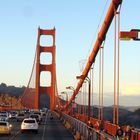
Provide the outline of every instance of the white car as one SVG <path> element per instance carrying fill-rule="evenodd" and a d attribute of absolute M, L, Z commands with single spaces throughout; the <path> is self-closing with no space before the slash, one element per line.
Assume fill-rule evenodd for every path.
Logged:
<path fill-rule="evenodd" d="M 36 114 L 32 114 L 28 117 L 33 118 L 35 118 L 39 125 L 41 123 L 41 119 L 40 115 Z"/>
<path fill-rule="evenodd" d="M 26 131 L 32 131 L 36 133 L 37 135 L 38 131 L 38 124 L 35 118 L 27 118 L 23 120 L 21 124 L 21 133 L 25 132 Z"/>

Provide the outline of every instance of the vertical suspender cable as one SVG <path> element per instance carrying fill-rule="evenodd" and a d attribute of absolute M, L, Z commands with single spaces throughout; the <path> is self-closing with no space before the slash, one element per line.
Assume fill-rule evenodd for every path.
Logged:
<path fill-rule="evenodd" d="M 77 95 L 77 99 L 76 97 L 77 101 L 77 112 L 79 115 L 79 92 Z"/>
<path fill-rule="evenodd" d="M 119 79 L 120 75 L 120 42 L 119 38 L 120 26 L 120 12 L 121 6 L 120 4 L 119 12 L 116 11 L 116 9 L 114 9 L 114 19 L 115 17 L 114 22 L 114 108 L 113 115 L 114 113 L 113 118 L 113 123 L 118 124 L 119 122 L 119 85 L 120 77 Z M 117 15 L 118 17 L 118 23 L 116 22 L 117 20 Z M 118 31 L 118 36 L 117 37 L 117 33 Z M 118 25 L 118 26 L 116 25 L 117 23 Z M 118 30 L 117 29 L 118 27 Z"/>
<path fill-rule="evenodd" d="M 94 66 L 93 64 L 92 75 L 92 80 L 91 78 L 92 86 L 92 94 L 91 95 L 92 99 L 91 97 L 92 105 L 92 118 L 94 115 L 94 101 L 92 100 L 94 100 L 93 96 L 94 98 L 93 94 L 94 95 L 93 91 L 94 92 L 93 90 L 94 86 Z"/>
<path fill-rule="evenodd" d="M 82 114 L 84 114 L 84 85 L 83 83 L 82 90 Z"/>
<path fill-rule="evenodd" d="M 101 120 L 103 120 L 104 113 L 103 106 L 104 105 L 103 102 L 103 88 L 104 84 L 103 86 L 104 74 L 104 44 L 101 49 L 102 51 L 102 70 L 100 71 L 102 71 L 101 84 Z M 105 43 L 105 42 L 104 41 L 104 43 Z"/>
<path fill-rule="evenodd" d="M 114 7 L 114 102 L 113 115 L 113 123 L 116 124 L 116 10 Z"/>
<path fill-rule="evenodd" d="M 79 104 L 80 106 L 79 101 L 80 97 L 78 92 L 77 96 L 77 100 L 78 108 L 78 114 L 80 114 L 79 111 L 80 111 Z"/>
<path fill-rule="evenodd" d="M 81 94 L 80 93 L 82 92 L 79 92 L 79 100 L 78 98 L 79 106 L 79 115 L 81 111 Z"/>
<path fill-rule="evenodd" d="M 84 83 L 84 115 L 86 115 L 86 83 Z"/>
<path fill-rule="evenodd" d="M 81 115 L 81 109 L 82 105 L 81 107 L 82 103 L 82 97 L 81 99 L 82 95 L 81 92 L 82 94 L 82 87 L 80 88 L 79 97 L 79 112 Z"/>
<path fill-rule="evenodd" d="M 118 14 L 118 71 L 117 84 L 117 124 L 119 124 L 119 96 L 120 92 L 119 94 L 120 90 L 119 87 L 120 89 L 119 85 L 120 79 L 120 41 L 119 37 L 120 29 L 120 14 L 121 4 L 120 7 Z"/>
<path fill-rule="evenodd" d="M 85 110 L 84 112 L 85 108 L 84 110 L 85 104 L 85 96 L 84 98 L 85 94 L 85 84 L 83 84 L 83 115 L 85 115 Z"/>
<path fill-rule="evenodd" d="M 87 83 L 85 83 L 85 115 L 87 115 L 87 98 L 86 93 L 87 95 L 86 91 L 87 93 Z"/>
<path fill-rule="evenodd" d="M 98 114 L 98 118 L 100 121 L 101 117 L 101 48 L 100 46 L 99 55 L 99 101 Z"/>
<path fill-rule="evenodd" d="M 90 69 L 90 77 L 89 77 L 91 81 L 91 85 L 90 88 L 91 88 L 92 85 L 92 80 L 91 79 L 92 79 L 92 70 L 93 68 L 91 67 L 91 69 Z M 90 104 L 90 112 L 91 112 L 92 109 L 91 108 L 92 105 Z M 92 98 L 90 97 L 90 103 L 91 103 L 92 100 Z M 92 93 L 89 95 L 92 96 Z M 91 116 L 91 113 L 90 113 L 90 116 Z M 91 90 L 91 89 L 90 89 Z"/>

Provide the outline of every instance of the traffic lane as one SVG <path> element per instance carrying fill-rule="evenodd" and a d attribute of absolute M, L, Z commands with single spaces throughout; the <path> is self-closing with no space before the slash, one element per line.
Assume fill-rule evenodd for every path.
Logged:
<path fill-rule="evenodd" d="M 1 137 L 0 140 L 28 140 L 26 139 L 35 140 L 47 140 L 45 139 L 50 140 L 74 140 L 74 138 L 70 132 L 66 129 L 57 117 L 53 114 L 54 115 L 50 115 L 53 113 L 50 112 L 48 113 L 47 113 L 46 117 L 39 127 L 39 129 L 38 134 L 32 133 L 33 132 L 22 133 L 20 132 L 20 128 L 21 122 L 13 122 L 12 134 L 11 136 Z M 50 116 L 53 116 L 53 119 L 49 119 L 52 117 Z"/>
<path fill-rule="evenodd" d="M 10 124 L 12 124 L 11 133 L 11 135 L 0 135 L 0 140 L 20 140 L 24 139 L 25 140 L 26 139 L 27 140 L 27 138 L 30 138 L 31 140 L 35 140 L 39 138 L 39 140 L 42 136 L 44 129 L 43 131 L 44 127 L 45 124 L 43 123 L 46 122 L 46 118 L 43 118 L 43 122 L 42 122 L 40 126 L 39 124 L 39 132 L 40 133 L 36 134 L 30 132 L 29 134 L 29 132 L 21 134 L 20 130 L 21 122 L 17 122 L 16 120 L 12 120 L 11 119 Z"/>
<path fill-rule="evenodd" d="M 26 139 L 33 140 L 40 140 L 41 136 L 42 136 L 42 132 L 40 130 L 38 134 L 36 134 L 32 132 L 21 133 L 21 132 L 16 136 L 9 140 L 28 140 Z"/>
<path fill-rule="evenodd" d="M 19 126 L 17 126 L 17 130 L 15 134 L 13 134 L 13 136 L 7 140 L 27 140 L 27 138 L 31 140 L 41 140 L 43 136 L 44 128 L 44 124 L 45 126 L 46 120 L 48 118 L 44 117 L 46 118 L 43 118 L 43 120 L 39 126 L 38 134 L 33 133 L 35 132 L 28 131 L 24 133 L 21 133 L 20 131 L 20 127 L 21 123 L 15 123 Z M 15 124 L 14 125 L 15 127 Z M 15 131 L 15 128 L 14 129 Z"/>
<path fill-rule="evenodd" d="M 47 118 L 46 128 L 44 138 L 46 138 L 48 140 L 75 140 L 72 134 L 65 128 L 61 122 L 55 115 L 55 114 L 50 115 L 52 114 L 50 113 Z M 53 117 L 53 119 L 50 118 Z"/>
<path fill-rule="evenodd" d="M 12 124 L 11 133 L 10 135 L 6 135 L 0 134 L 0 140 L 10 140 L 13 136 L 17 134 L 17 133 L 20 129 L 20 123 L 18 121 L 18 123 L 14 121 L 10 121 L 10 124 Z"/>

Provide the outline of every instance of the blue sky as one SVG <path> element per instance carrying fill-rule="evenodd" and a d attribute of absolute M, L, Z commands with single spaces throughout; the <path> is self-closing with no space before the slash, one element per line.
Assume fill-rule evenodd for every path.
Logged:
<path fill-rule="evenodd" d="M 19 0 L 0 0 L 0 18 L 1 16 L 0 29 L 0 83 L 3 82 L 9 85 L 14 85 L 18 86 L 27 85 L 32 68 L 36 45 L 37 39 L 37 29 L 39 25 L 42 28 L 53 28 L 55 25 L 56 31 L 56 50 L 57 72 L 58 86 L 59 92 L 64 91 L 66 86 L 71 85 L 75 87 L 77 82 L 75 77 L 80 74 L 79 62 L 83 59 L 87 59 L 90 53 L 89 53 L 93 45 L 96 38 L 98 32 L 97 31 L 101 28 L 97 29 L 102 13 L 103 13 L 101 24 L 111 1 L 112 0 L 108 0 L 107 5 L 105 0 L 90 0 L 86 1 L 82 0 L 68 0 L 70 1 L 62 0 Z M 122 98 L 129 97 L 133 96 L 132 102 L 136 105 L 140 105 L 139 103 L 135 102 L 140 94 L 140 66 L 139 62 L 140 58 L 139 51 L 140 53 L 140 42 L 136 42 L 132 41 L 127 42 L 121 41 L 121 74 L 120 78 L 121 90 L 121 94 Z M 130 1 L 132 0 L 124 0 L 121 11 L 121 30 L 129 30 L 133 28 L 140 28 L 139 8 L 140 2 L 139 0 Z M 113 88 L 113 37 L 113 24 L 112 24 L 108 33 L 105 46 L 105 93 L 105 97 L 112 96 Z M 122 104 L 130 104 L 128 100 L 121 103 Z M 95 90 L 98 93 L 98 89 L 96 85 Z M 104 6 L 106 11 L 103 12 Z M 97 68 L 95 71 L 99 70 Z M 109 98 L 105 101 L 107 102 Z"/>

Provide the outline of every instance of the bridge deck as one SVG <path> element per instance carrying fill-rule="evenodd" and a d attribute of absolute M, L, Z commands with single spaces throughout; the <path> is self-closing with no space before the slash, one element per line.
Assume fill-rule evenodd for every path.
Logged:
<path fill-rule="evenodd" d="M 47 118 L 46 126 L 45 135 L 45 139 L 50 140 L 58 140 L 56 139 L 63 140 L 74 140 L 74 138 L 72 134 L 65 128 L 58 118 L 53 115 L 53 119 L 51 121 L 50 116 L 50 114 Z"/>

